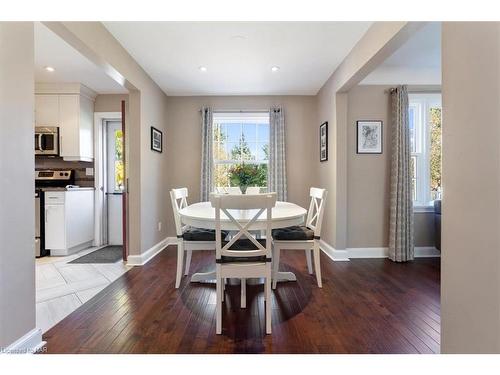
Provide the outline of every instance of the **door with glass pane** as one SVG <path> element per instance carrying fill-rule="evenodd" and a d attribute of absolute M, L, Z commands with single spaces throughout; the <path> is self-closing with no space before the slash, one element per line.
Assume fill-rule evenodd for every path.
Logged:
<path fill-rule="evenodd" d="M 123 245 L 122 207 L 122 196 L 124 189 L 124 173 L 123 150 L 123 140 L 122 125 L 121 121 L 106 121 L 106 180 L 107 214 L 107 241 L 109 245 Z"/>

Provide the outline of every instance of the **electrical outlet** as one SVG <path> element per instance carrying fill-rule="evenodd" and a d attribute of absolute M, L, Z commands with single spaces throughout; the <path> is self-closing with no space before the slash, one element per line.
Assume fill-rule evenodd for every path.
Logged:
<path fill-rule="evenodd" d="M 93 176 L 94 174 L 94 169 L 92 168 L 86 168 L 86 176 Z"/>
<path fill-rule="evenodd" d="M 158 231 L 161 231 L 162 227 L 162 222 L 158 222 Z"/>

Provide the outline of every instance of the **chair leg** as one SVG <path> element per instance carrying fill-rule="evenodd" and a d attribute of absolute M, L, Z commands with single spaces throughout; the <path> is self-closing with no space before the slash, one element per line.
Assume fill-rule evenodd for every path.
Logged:
<path fill-rule="evenodd" d="M 221 281 L 221 291 L 222 295 L 221 299 L 223 303 L 224 302 L 225 296 L 225 288 L 227 280 L 226 278 L 222 278 Z"/>
<path fill-rule="evenodd" d="M 273 256 L 272 261 L 273 270 L 272 275 L 272 289 L 276 289 L 277 284 L 277 280 L 279 268 L 280 254 L 280 248 L 275 247 Z"/>
<path fill-rule="evenodd" d="M 313 274 L 312 262 L 311 257 L 311 251 L 310 249 L 306 249 L 305 252 L 307 264 L 307 266 L 309 274 Z"/>
<path fill-rule="evenodd" d="M 314 265 L 316 276 L 318 287 L 322 288 L 321 272 L 320 263 L 320 250 L 318 241 L 315 241 L 314 246 Z"/>
<path fill-rule="evenodd" d="M 269 267 L 269 273 L 265 280 L 265 306 L 266 328 L 266 334 L 271 334 L 272 330 L 271 325 L 272 304 L 271 303 L 271 270 Z"/>
<path fill-rule="evenodd" d="M 222 287 L 224 280 L 221 278 L 217 278 L 216 285 L 216 334 L 221 334 L 222 332 L 222 304 L 223 292 Z"/>
<path fill-rule="evenodd" d="M 186 275 L 186 277 L 189 273 L 190 266 L 192 255 L 192 250 L 187 250 L 186 252 L 187 254 L 185 267 L 185 271 L 184 275 Z"/>
<path fill-rule="evenodd" d="M 175 288 L 179 288 L 182 276 L 183 261 L 184 253 L 184 245 L 182 241 L 179 241 L 177 245 L 177 262 L 176 279 Z"/>
<path fill-rule="evenodd" d="M 241 298 L 240 296 L 241 302 L 241 308 L 246 308 L 246 280 L 247 279 L 243 278 L 241 280 Z"/>

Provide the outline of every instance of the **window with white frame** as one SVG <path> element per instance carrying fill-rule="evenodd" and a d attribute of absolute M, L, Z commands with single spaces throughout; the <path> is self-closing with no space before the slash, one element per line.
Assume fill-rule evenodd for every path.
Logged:
<path fill-rule="evenodd" d="M 441 198 L 441 140 L 442 136 L 441 117 L 441 94 L 437 93 L 419 94 L 409 94 L 409 117 L 410 137 L 411 163 L 413 196 L 414 206 L 429 206 L 433 200 Z"/>
<path fill-rule="evenodd" d="M 255 113 L 236 113 L 214 112 L 213 117 L 213 146 L 214 168 L 214 182 L 216 187 L 243 186 L 241 185 L 267 187 L 267 174 L 269 158 L 269 112 Z"/>

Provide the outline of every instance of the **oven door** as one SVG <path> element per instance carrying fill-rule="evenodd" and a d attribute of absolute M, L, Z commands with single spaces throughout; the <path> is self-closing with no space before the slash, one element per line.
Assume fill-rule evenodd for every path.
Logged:
<path fill-rule="evenodd" d="M 57 128 L 56 130 L 46 131 L 35 131 L 34 144 L 35 155 L 44 155 L 59 156 L 59 138 Z"/>

